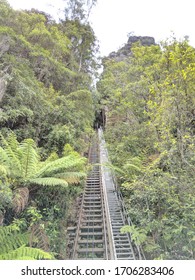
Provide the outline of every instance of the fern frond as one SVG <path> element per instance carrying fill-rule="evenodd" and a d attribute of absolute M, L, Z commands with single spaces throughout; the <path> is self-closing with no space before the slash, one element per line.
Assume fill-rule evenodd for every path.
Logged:
<path fill-rule="evenodd" d="M 31 139 L 25 139 L 20 145 L 19 150 L 21 153 L 21 160 L 20 158 L 22 168 L 23 178 L 28 178 L 32 176 L 32 175 L 36 173 L 38 163 L 39 159 L 38 152 L 37 154 L 35 142 Z"/>
<path fill-rule="evenodd" d="M 1 226 L 0 229 L 0 254 L 6 254 L 11 251 L 12 251 L 25 244 L 28 244 L 29 237 L 29 233 L 19 233 L 16 228 L 12 225 L 8 226 Z"/>
<path fill-rule="evenodd" d="M 29 232 L 22 233 L 18 232 L 18 229 L 14 226 L 16 225 L 9 225 L 11 226 L 0 227 L 0 260 L 4 260 L 35 259 L 54 259 L 52 255 L 52 254 L 49 253 L 37 248 L 34 248 L 28 247 L 30 234 Z"/>
<path fill-rule="evenodd" d="M 13 229 L 14 230 L 12 226 L 11 225 L 9 226 L 0 226 L 0 243 L 4 242 L 7 235 L 8 236 L 12 231 L 13 233 Z"/>
<path fill-rule="evenodd" d="M 43 186 L 58 186 L 67 187 L 68 185 L 68 184 L 65 180 L 57 178 L 51 177 L 47 177 L 45 178 L 38 178 L 30 179 L 27 181 L 31 184 Z"/>
<path fill-rule="evenodd" d="M 14 176 L 18 176 L 16 175 L 21 174 L 21 166 L 19 158 L 18 150 L 14 148 L 12 150 L 12 147 L 15 147 L 15 143 L 13 145 L 9 143 L 12 141 L 10 136 L 9 142 L 0 134 L 0 137 L 4 152 L 4 159 L 5 157 L 5 152 L 7 158 L 6 162 L 9 163 L 9 166 L 12 171 L 12 173 Z M 16 141 L 14 136 L 12 136 L 13 141 L 14 143 Z"/>
<path fill-rule="evenodd" d="M 54 176 L 54 177 L 59 178 L 66 180 L 67 183 L 72 184 L 77 184 L 81 182 L 81 180 L 86 178 L 86 173 L 82 172 L 66 172 L 64 173 L 59 173 L 55 175 Z"/>
<path fill-rule="evenodd" d="M 15 250 L 19 247 L 20 247 L 25 244 L 28 244 L 29 236 L 30 235 L 26 233 L 20 234 L 22 233 L 12 232 L 3 238 L 1 238 L 0 243 L 0 254 L 3 255 L 9 253 L 11 251 Z"/>
<path fill-rule="evenodd" d="M 0 177 L 6 177 L 8 173 L 7 170 L 7 169 L 4 165 L 0 165 Z"/>
<path fill-rule="evenodd" d="M 16 136 L 13 132 L 9 134 L 6 140 L 8 144 L 13 151 L 17 151 L 17 150 L 19 146 L 19 141 L 18 143 L 17 138 Z"/>
<path fill-rule="evenodd" d="M 34 224 L 29 228 L 30 236 L 29 241 L 30 247 L 37 247 L 43 250 L 48 252 L 49 250 L 49 240 L 47 235 L 43 226 L 45 225 L 35 224 Z"/>
<path fill-rule="evenodd" d="M 55 160 L 52 162 L 45 163 L 47 164 L 41 168 L 39 172 L 34 176 L 39 177 L 45 177 L 53 175 L 57 173 L 65 171 L 67 169 L 74 167 L 80 167 L 84 165 L 86 161 L 86 159 L 85 158 L 81 158 L 71 154 L 72 155 Z"/>
<path fill-rule="evenodd" d="M 55 258 L 51 254 L 40 249 L 23 246 L 21 246 L 21 247 L 17 249 L 6 254 L 1 254 L 0 256 L 0 260 L 19 260 L 24 259 L 29 260 L 27 259 L 34 260 L 44 260 L 42 259 L 51 260 Z"/>
<path fill-rule="evenodd" d="M 9 162 L 9 158 L 5 150 L 1 147 L 0 148 L 0 163 L 5 164 L 7 164 Z"/>
<path fill-rule="evenodd" d="M 18 257 L 17 260 L 36 260 L 36 259 L 30 256 L 25 256 L 21 257 Z"/>
<path fill-rule="evenodd" d="M 15 213 L 19 213 L 24 210 L 26 206 L 28 203 L 29 195 L 29 191 L 27 187 L 22 187 L 24 188 L 19 188 L 14 191 L 14 197 L 12 202 L 13 206 L 13 211 L 14 209 Z"/>
<path fill-rule="evenodd" d="M 44 164 L 48 162 L 51 162 L 55 160 L 59 159 L 58 154 L 56 152 L 52 152 L 45 161 L 45 162 L 42 163 Z"/>

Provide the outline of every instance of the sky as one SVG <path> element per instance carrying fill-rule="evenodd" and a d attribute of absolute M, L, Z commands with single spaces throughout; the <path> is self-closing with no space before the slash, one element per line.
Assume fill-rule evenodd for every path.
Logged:
<path fill-rule="evenodd" d="M 154 37 L 157 43 L 170 37 L 173 32 L 178 40 L 182 38 L 186 35 L 189 36 L 190 44 L 195 47 L 195 33 L 194 28 L 195 24 L 194 7 L 193 0 L 111 0 L 96 0 L 98 1 L 97 5 L 93 8 L 90 18 L 90 22 L 99 41 L 100 49 L 100 54 L 104 56 L 108 55 L 111 51 L 116 51 L 126 43 L 128 39 L 128 34 L 132 33 L 137 36 L 150 36 Z M 18 9 L 25 9 L 36 8 L 45 11 L 50 14 L 56 19 L 63 16 L 64 0 L 35 0 L 31 1 L 25 0 L 8 0 L 12 7 Z"/>

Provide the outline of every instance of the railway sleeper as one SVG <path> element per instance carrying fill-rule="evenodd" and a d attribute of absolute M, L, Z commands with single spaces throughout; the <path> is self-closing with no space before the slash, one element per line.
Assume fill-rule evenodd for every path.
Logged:
<path fill-rule="evenodd" d="M 104 259 L 104 254 L 100 252 L 101 253 L 95 252 L 97 253 L 90 252 L 86 253 L 80 252 L 82 253 L 78 253 L 77 256 L 78 259 L 95 259 L 100 260 L 98 259 L 104 260 L 105 258 Z"/>
<path fill-rule="evenodd" d="M 85 210 L 84 209 L 83 214 L 87 215 L 88 213 L 89 216 L 100 215 L 102 214 L 101 211 L 93 210 Z"/>
<path fill-rule="evenodd" d="M 100 209 L 101 209 L 102 205 L 100 203 L 92 202 L 88 203 L 90 202 L 86 203 L 84 203 L 83 206 L 84 209 L 93 209 L 91 208 L 95 209 L 93 208 Z"/>
<path fill-rule="evenodd" d="M 89 221 L 84 221 L 82 222 L 82 226 L 102 226 L 103 221 L 101 220 L 91 220 Z"/>
<path fill-rule="evenodd" d="M 81 226 L 80 231 L 80 233 L 97 234 L 95 233 L 102 234 L 102 227 L 100 230 L 100 227 L 96 228 L 87 228 L 89 227 L 83 228 Z"/>
<path fill-rule="evenodd" d="M 84 198 L 84 202 L 86 202 L 87 203 L 93 201 L 91 202 L 96 202 L 101 203 L 101 196 L 100 198 L 96 196 L 89 196 Z"/>
<path fill-rule="evenodd" d="M 93 226 L 81 226 L 81 228 L 86 229 L 101 229 L 102 231 L 102 226 L 95 226 L 91 225 Z"/>
<path fill-rule="evenodd" d="M 84 245 L 88 244 L 88 245 L 90 244 L 95 245 L 93 244 L 99 245 L 97 244 L 102 245 L 103 245 L 103 240 L 87 240 L 89 239 L 83 240 L 79 239 L 78 242 L 79 245 Z"/>
<path fill-rule="evenodd" d="M 86 243 L 77 245 L 79 246 L 79 249 L 82 249 L 91 248 L 89 249 L 94 248 L 100 248 L 100 249 L 104 248 L 104 247 L 103 243 L 101 243 L 95 244 L 94 242 L 92 243 Z"/>

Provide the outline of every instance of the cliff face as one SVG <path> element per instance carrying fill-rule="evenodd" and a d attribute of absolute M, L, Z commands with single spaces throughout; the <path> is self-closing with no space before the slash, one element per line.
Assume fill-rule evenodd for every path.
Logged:
<path fill-rule="evenodd" d="M 129 44 L 130 48 L 132 44 L 138 41 L 140 41 L 141 44 L 144 45 L 148 46 L 156 44 L 155 43 L 155 41 L 153 37 L 145 36 L 130 36 L 128 40 L 127 47 Z"/>
<path fill-rule="evenodd" d="M 127 43 L 121 48 L 116 52 L 114 52 L 110 53 L 108 58 L 115 58 L 117 60 L 122 60 L 126 57 L 131 55 L 131 49 L 133 44 L 137 42 L 141 42 L 139 43 L 144 46 L 148 46 L 155 45 L 155 39 L 153 37 L 145 36 L 130 36 Z"/>

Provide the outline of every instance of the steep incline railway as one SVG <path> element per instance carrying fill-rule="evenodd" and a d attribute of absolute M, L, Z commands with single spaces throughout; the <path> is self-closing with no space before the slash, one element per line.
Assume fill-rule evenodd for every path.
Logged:
<path fill-rule="evenodd" d="M 105 212 L 104 199 L 102 187 L 100 170 L 99 161 L 99 147 L 96 139 L 94 139 L 89 152 L 89 161 L 92 165 L 93 169 L 89 172 L 81 204 L 81 209 L 80 209 L 78 225 L 75 238 L 72 259 L 108 259 L 107 238 L 107 230 Z"/>
<path fill-rule="evenodd" d="M 124 225 L 131 224 L 131 222 L 126 214 L 121 196 L 116 187 L 116 182 L 111 171 L 108 166 L 109 161 L 106 146 L 103 136 L 103 132 L 100 128 L 94 138 L 89 153 L 89 162 L 92 166 L 92 169 L 88 175 L 84 192 L 81 200 L 78 218 L 77 226 L 73 228 L 69 228 L 69 234 L 73 237 L 70 250 L 69 259 L 100 259 L 105 260 L 118 259 L 122 260 L 124 259 L 131 260 L 143 258 L 139 248 L 132 246 L 130 235 L 127 233 L 123 234 L 119 231 Z"/>

